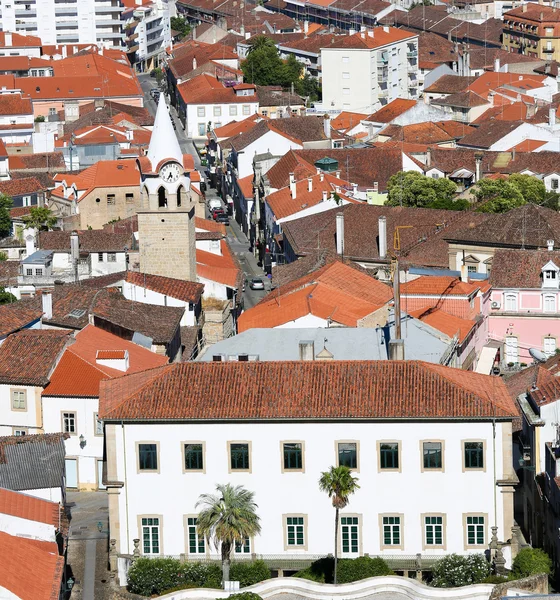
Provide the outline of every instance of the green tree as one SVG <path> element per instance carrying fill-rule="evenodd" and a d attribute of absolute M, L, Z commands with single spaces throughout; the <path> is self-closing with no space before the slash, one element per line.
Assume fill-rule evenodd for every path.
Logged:
<path fill-rule="evenodd" d="M 548 575 L 551 573 L 552 563 L 551 559 L 543 550 L 536 548 L 525 548 L 519 551 L 512 564 L 512 570 L 515 575 L 519 577 L 526 577 L 537 574 L 541 574 L 543 573 Z"/>
<path fill-rule="evenodd" d="M 14 205 L 12 198 L 4 194 L 0 193 L 0 238 L 10 236 L 12 224 L 11 226 L 10 208 Z"/>
<path fill-rule="evenodd" d="M 322 89 L 319 81 L 315 78 L 306 73 L 304 77 L 295 82 L 295 91 L 301 96 L 309 99 L 309 102 L 315 102 L 321 100 L 322 96 Z"/>
<path fill-rule="evenodd" d="M 431 585 L 435 587 L 442 587 L 446 588 L 463 586 L 480 583 L 490 575 L 491 567 L 486 557 L 482 554 L 471 554 L 466 556 L 462 556 L 455 554 L 451 554 L 435 563 L 432 570 L 432 580 Z"/>
<path fill-rule="evenodd" d="M 2 261 L 6 261 L 8 258 L 8 256 L 6 252 L 0 252 L 0 262 Z"/>
<path fill-rule="evenodd" d="M 277 85 L 284 82 L 284 65 L 274 42 L 271 38 L 263 35 L 254 38 L 250 43 L 247 57 L 241 64 L 241 68 L 246 82 L 261 85 Z"/>
<path fill-rule="evenodd" d="M 15 302 L 17 302 L 17 298 L 12 294 L 11 293 L 6 291 L 3 287 L 0 287 L 0 305 L 7 304 Z"/>
<path fill-rule="evenodd" d="M 388 198 L 385 204 L 389 206 L 399 206 L 429 208 L 443 206 L 453 202 L 453 198 L 456 191 L 456 185 L 448 179 L 443 178 L 435 179 L 413 171 L 402 171 L 391 176 L 388 182 Z M 437 204 L 439 206 L 431 206 Z"/>
<path fill-rule="evenodd" d="M 350 469 L 346 466 L 340 466 L 336 467 L 332 466 L 329 470 L 322 473 L 319 482 L 319 488 L 331 498 L 332 504 L 335 509 L 334 562 L 334 584 L 337 583 L 338 538 L 339 518 L 339 511 L 347 506 L 349 502 L 349 497 L 360 487 L 357 483 L 358 479 L 354 477 Z"/>
<path fill-rule="evenodd" d="M 542 205 L 544 203 L 546 196 L 546 189 L 543 181 L 535 177 L 528 175 L 516 173 L 509 176 L 508 181 L 516 187 L 521 193 L 525 202 Z"/>
<path fill-rule="evenodd" d="M 48 230 L 53 228 L 57 223 L 57 218 L 51 210 L 45 207 L 35 206 L 30 208 L 30 213 L 22 218 L 24 224 L 28 227 L 34 228 L 38 230 Z"/>
<path fill-rule="evenodd" d="M 294 55 L 290 54 L 287 60 L 283 64 L 281 70 L 282 77 L 279 83 L 285 87 L 289 87 L 293 82 L 294 84 L 301 79 L 303 72 L 303 64 L 296 59 Z"/>
<path fill-rule="evenodd" d="M 180 38 L 186 37 L 190 32 L 191 28 L 187 21 L 182 17 L 178 16 L 176 17 L 171 17 L 170 21 L 171 29 L 177 31 Z"/>
<path fill-rule="evenodd" d="M 232 550 L 235 543 L 243 544 L 245 540 L 259 534 L 261 530 L 260 519 L 256 512 L 257 506 L 254 500 L 254 492 L 248 491 L 242 486 L 234 486 L 230 484 L 217 484 L 216 489 L 219 494 L 202 494 L 196 503 L 196 507 L 202 507 L 197 519 L 197 528 L 200 535 L 204 536 L 209 544 L 213 541 L 217 550 L 221 550 L 223 581 L 229 581 L 230 559 Z"/>
<path fill-rule="evenodd" d="M 502 213 L 518 207 L 524 205 L 526 202 L 520 189 L 512 182 L 508 179 L 492 179 L 484 178 L 477 182 L 473 190 L 473 194 L 478 202 L 483 204 L 478 208 L 478 212 Z"/>
<path fill-rule="evenodd" d="M 545 192 L 545 197 L 542 206 L 557 211 L 560 209 L 560 195 L 556 192 L 552 191 L 548 192 L 549 191 Z"/>

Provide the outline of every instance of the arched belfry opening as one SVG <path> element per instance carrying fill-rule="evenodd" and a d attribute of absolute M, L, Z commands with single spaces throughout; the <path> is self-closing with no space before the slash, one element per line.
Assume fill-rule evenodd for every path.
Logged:
<path fill-rule="evenodd" d="M 161 208 L 167 208 L 167 193 L 164 187 L 160 187 L 158 190 L 158 207 Z"/>

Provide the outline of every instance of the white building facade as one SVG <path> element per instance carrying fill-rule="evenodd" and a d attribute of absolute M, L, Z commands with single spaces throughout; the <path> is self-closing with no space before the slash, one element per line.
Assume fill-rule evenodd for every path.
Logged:
<path fill-rule="evenodd" d="M 323 95 L 322 106 L 324 110 L 353 111 L 367 114 L 372 113 L 396 98 L 417 99 L 419 78 L 418 63 L 418 36 L 405 31 L 385 26 L 367 31 L 363 31 L 341 39 L 340 43 L 321 49 Z"/>
<path fill-rule="evenodd" d="M 145 389 L 143 412 L 154 416 L 143 419 L 132 407 L 136 401 L 134 393 L 112 411 L 121 398 L 115 398 L 110 382 L 101 383 L 100 408 L 106 427 L 106 447 L 111 537 L 117 540 L 117 549 L 121 556 L 134 553 L 134 540 L 141 540 L 139 550 L 144 555 L 185 555 L 192 561 L 215 552 L 196 537 L 196 503 L 200 494 L 213 492 L 216 483 L 239 484 L 254 492 L 262 527 L 261 534 L 237 549 L 237 553 L 301 558 L 332 553 L 333 505 L 317 484 L 321 473 L 334 465 L 348 465 L 358 478 L 360 487 L 341 514 L 340 556 L 421 554 L 429 557 L 449 553 L 485 552 L 494 526 L 500 539 L 510 538 L 513 519 L 512 417 L 514 408 L 501 383 L 468 374 L 474 386 L 496 385 L 497 395 L 508 407 L 499 418 L 478 417 L 398 418 L 371 414 L 371 418 L 350 417 L 355 402 L 372 406 L 379 401 L 365 393 L 370 375 L 382 362 L 362 362 L 352 376 L 364 386 L 348 384 L 357 393 L 347 393 L 344 364 L 331 361 L 306 363 L 205 363 L 210 366 L 197 372 L 209 390 L 220 378 L 222 391 L 212 392 L 219 412 L 225 417 L 215 420 L 212 409 L 202 409 L 206 392 L 188 392 L 178 401 L 185 418 L 169 414 L 164 402 Z M 463 372 L 423 363 L 410 363 L 419 376 L 413 379 L 418 390 L 424 390 L 424 372 L 437 370 L 436 379 Z M 284 392 L 285 396 L 276 406 L 242 391 L 250 381 L 258 381 L 274 395 Z M 330 390 L 320 390 L 322 384 L 312 383 L 304 398 L 294 391 L 306 376 L 327 377 L 339 373 Z M 162 376 L 190 382 L 191 390 L 197 387 L 193 365 L 182 364 Z M 407 399 L 383 390 L 379 389 L 386 404 L 403 406 L 403 414 L 416 414 L 416 409 Z M 238 376 L 236 403 L 246 415 L 235 418 L 229 382 Z M 430 397 L 421 395 L 433 416 L 445 385 Z M 336 396 L 349 402 L 345 417 L 338 413 Z M 402 372 L 406 364 L 386 363 L 388 371 Z M 282 417 L 287 406 L 293 411 L 293 418 Z M 262 417 L 272 409 L 277 417 Z M 385 374 L 387 385 L 395 374 Z"/>

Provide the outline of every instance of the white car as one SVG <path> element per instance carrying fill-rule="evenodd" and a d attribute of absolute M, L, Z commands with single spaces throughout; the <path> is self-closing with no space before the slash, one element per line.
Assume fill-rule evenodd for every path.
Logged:
<path fill-rule="evenodd" d="M 259 278 L 253 278 L 252 280 L 251 278 L 249 285 L 252 290 L 263 290 L 265 289 L 265 285 L 263 280 Z"/>

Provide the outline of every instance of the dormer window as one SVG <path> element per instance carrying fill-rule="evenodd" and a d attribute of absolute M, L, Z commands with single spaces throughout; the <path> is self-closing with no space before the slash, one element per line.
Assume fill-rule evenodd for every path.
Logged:
<path fill-rule="evenodd" d="M 552 289 L 559 289 L 560 277 L 559 269 L 553 261 L 549 261 L 547 264 L 542 267 L 542 287 Z"/>

